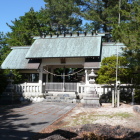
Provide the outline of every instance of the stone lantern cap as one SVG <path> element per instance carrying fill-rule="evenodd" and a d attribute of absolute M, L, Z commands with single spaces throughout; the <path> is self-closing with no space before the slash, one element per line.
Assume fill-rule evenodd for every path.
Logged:
<path fill-rule="evenodd" d="M 90 74 L 87 76 L 92 77 L 97 77 L 97 75 L 95 74 L 93 69 L 92 69 Z"/>

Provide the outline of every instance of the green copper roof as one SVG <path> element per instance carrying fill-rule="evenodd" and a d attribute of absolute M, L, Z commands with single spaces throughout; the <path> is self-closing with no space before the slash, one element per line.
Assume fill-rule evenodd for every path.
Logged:
<path fill-rule="evenodd" d="M 79 36 L 75 37 L 69 37 L 47 38 L 43 38 L 35 40 L 35 42 L 33 43 L 26 56 L 26 58 L 48 58 L 55 57 L 53 58 L 64 57 L 78 57 L 95 56 L 100 56 L 101 42 L 101 36 Z"/>
<path fill-rule="evenodd" d="M 26 59 L 25 56 L 27 53 L 30 47 L 12 47 L 12 51 L 10 53 L 6 58 L 2 64 L 1 67 L 3 69 L 38 69 L 35 67 L 30 65 L 29 61 L 31 60 Z"/>
<path fill-rule="evenodd" d="M 102 48 L 101 60 L 106 57 L 109 57 L 113 55 L 117 55 L 117 51 L 118 51 L 118 55 L 121 55 L 123 52 L 122 48 L 127 47 L 122 43 L 118 43 L 112 42 L 110 43 L 103 43 Z"/>

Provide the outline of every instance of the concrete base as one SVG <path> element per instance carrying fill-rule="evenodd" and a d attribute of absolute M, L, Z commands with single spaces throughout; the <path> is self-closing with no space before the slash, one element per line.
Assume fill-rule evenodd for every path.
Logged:
<path fill-rule="evenodd" d="M 100 106 L 101 105 L 93 104 L 83 104 L 83 107 L 88 108 L 99 108 Z"/>
<path fill-rule="evenodd" d="M 49 91 L 45 94 L 52 94 L 57 96 L 59 93 L 59 95 L 61 94 L 65 95 L 63 94 L 75 95 L 77 93 L 73 92 L 61 92 L 53 91 Z"/>
<path fill-rule="evenodd" d="M 83 106 L 87 107 L 85 106 L 90 107 L 100 107 L 99 99 L 99 95 L 98 95 L 95 87 L 92 86 L 94 85 L 89 84 L 85 93 L 83 96 L 83 100 L 82 98 L 81 102 L 83 105 Z"/>
<path fill-rule="evenodd" d="M 94 98 L 96 99 L 82 99 L 81 102 L 83 105 L 83 106 L 87 107 L 85 106 L 90 107 L 100 107 L 99 98 Z"/>
<path fill-rule="evenodd" d="M 22 94 L 23 96 L 21 99 L 22 102 L 42 102 L 44 100 L 44 96 L 43 93 L 37 93 L 31 92 L 33 93 L 29 92 L 31 93 L 28 92 L 26 92 Z"/>

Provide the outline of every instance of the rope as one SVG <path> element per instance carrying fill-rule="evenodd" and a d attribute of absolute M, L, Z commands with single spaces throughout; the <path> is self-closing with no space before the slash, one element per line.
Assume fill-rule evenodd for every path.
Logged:
<path fill-rule="evenodd" d="M 71 74 L 63 75 L 58 75 L 50 72 L 44 69 L 45 72 L 50 74 L 54 76 L 69 76 L 74 75 L 84 70 L 85 69 L 82 69 L 77 72 Z"/>

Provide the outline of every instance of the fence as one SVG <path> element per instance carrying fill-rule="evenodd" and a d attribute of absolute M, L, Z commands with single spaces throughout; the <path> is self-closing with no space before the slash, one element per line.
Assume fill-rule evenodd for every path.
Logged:
<path fill-rule="evenodd" d="M 50 82 L 46 83 L 42 85 L 43 93 L 46 91 L 57 91 L 62 92 L 60 91 L 71 92 L 76 92 L 80 94 L 86 93 L 89 86 L 81 83 L 67 83 L 53 82 Z M 38 83 L 25 83 L 21 84 L 16 84 L 14 85 L 15 89 L 15 90 L 17 93 L 21 93 L 28 92 L 28 93 L 32 92 L 39 93 L 41 90 L 41 85 Z M 114 92 L 114 86 L 106 85 L 93 84 L 93 85 L 90 86 L 94 88 L 95 88 L 98 94 L 100 95 L 105 94 L 110 92 Z M 120 86 L 120 91 L 125 92 L 131 92 L 132 94 L 133 88 L 131 85 L 127 85 L 125 84 Z"/>
<path fill-rule="evenodd" d="M 77 90 L 78 84 L 80 83 L 68 83 L 54 82 L 49 82 L 45 84 L 45 90 L 48 91 L 57 91 L 62 92 L 60 91 L 71 92 L 76 92 Z"/>
<path fill-rule="evenodd" d="M 17 93 L 31 92 L 39 93 L 40 91 L 40 87 L 39 83 L 24 83 L 22 84 L 14 84 L 14 88 Z"/>
<path fill-rule="evenodd" d="M 112 86 L 110 85 L 106 85 L 92 84 L 94 85 L 90 85 L 91 87 L 95 88 L 98 94 L 100 95 L 114 92 L 115 88 L 112 84 Z M 122 84 L 124 85 L 122 85 L 119 87 L 121 92 L 132 93 L 133 89 L 132 85 Z M 79 92 L 77 93 L 81 94 L 86 93 L 88 88 L 89 87 L 89 85 L 79 84 L 78 90 Z"/>

